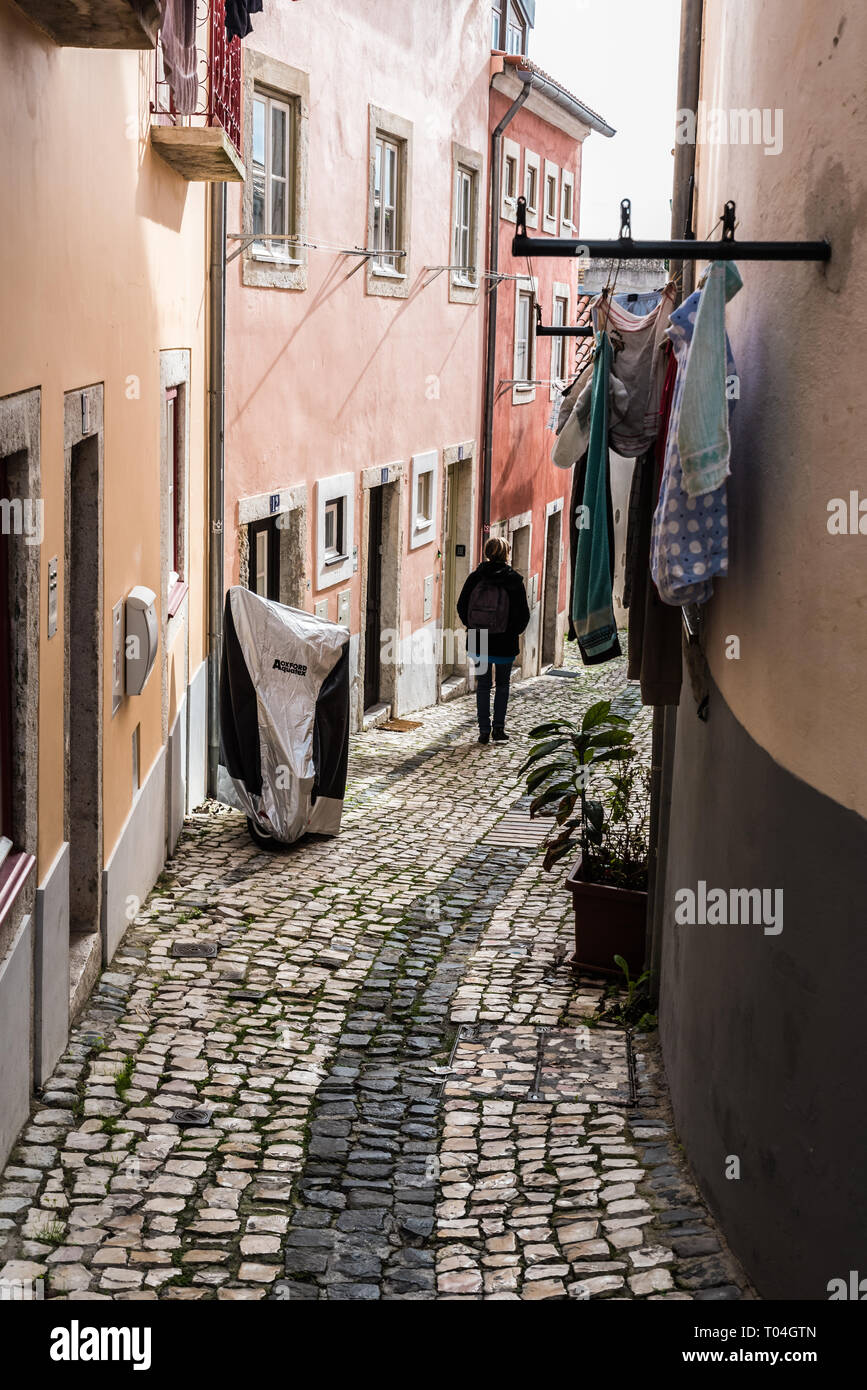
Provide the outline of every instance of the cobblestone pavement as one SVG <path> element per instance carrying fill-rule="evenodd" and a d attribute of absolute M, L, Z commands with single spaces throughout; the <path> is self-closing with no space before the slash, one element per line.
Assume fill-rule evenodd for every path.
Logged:
<path fill-rule="evenodd" d="M 509 745 L 477 746 L 471 699 L 424 711 L 414 732 L 375 731 L 354 738 L 343 831 L 337 840 L 304 843 L 277 857 L 255 849 L 238 815 L 211 805 L 190 818 L 176 853 L 99 983 L 2 1176 L 0 1220 L 6 1279 L 42 1280 L 45 1297 L 77 1299 L 728 1299 L 749 1296 L 682 1164 L 667 1110 L 654 1037 L 583 1025 L 600 996 L 598 987 L 571 974 L 571 902 L 558 874 L 545 875 L 532 844 L 497 844 L 497 827 L 523 796 L 517 774 L 531 725 L 558 712 L 579 712 L 600 695 L 616 696 L 648 748 L 650 724 L 617 662 L 567 678 L 540 676 L 512 692 Z M 176 958 L 172 951 L 188 942 L 216 944 L 216 955 Z"/>

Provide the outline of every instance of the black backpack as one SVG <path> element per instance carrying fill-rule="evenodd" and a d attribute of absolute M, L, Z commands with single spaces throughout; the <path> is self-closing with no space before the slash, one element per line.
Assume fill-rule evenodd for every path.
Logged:
<path fill-rule="evenodd" d="M 509 595 L 503 586 L 482 578 L 475 586 L 469 598 L 467 618 L 467 629 L 483 629 L 493 635 L 501 635 L 507 631 L 510 611 Z"/>

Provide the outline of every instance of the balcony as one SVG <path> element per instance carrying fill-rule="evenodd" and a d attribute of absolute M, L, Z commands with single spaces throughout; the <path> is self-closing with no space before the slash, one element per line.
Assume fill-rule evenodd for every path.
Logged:
<path fill-rule="evenodd" d="M 225 0 L 210 0 L 200 4 L 197 25 L 198 79 L 198 98 L 193 115 L 177 114 L 165 74 L 162 51 L 158 46 L 154 98 L 151 104 L 153 119 L 150 136 L 152 146 L 164 161 L 189 181 L 239 182 L 244 180 L 245 172 L 241 151 L 242 55 L 240 38 L 228 41 L 225 26 Z"/>
<path fill-rule="evenodd" d="M 157 0 L 16 0 L 17 7 L 59 46 L 101 49 L 154 49 L 159 23 L 159 8 Z"/>

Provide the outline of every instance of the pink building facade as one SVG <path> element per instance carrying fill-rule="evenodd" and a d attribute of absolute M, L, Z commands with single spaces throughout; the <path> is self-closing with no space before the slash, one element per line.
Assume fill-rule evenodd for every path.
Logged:
<path fill-rule="evenodd" d="M 527 228 L 530 236 L 578 237 L 582 143 L 592 131 L 611 136 L 613 129 L 524 57 L 494 53 L 491 60 L 490 123 L 492 134 L 500 130 L 499 189 L 493 191 L 491 215 L 497 222 L 497 269 L 505 277 L 498 285 L 495 304 L 495 369 L 488 385 L 491 445 L 490 534 L 504 536 L 511 545 L 513 566 L 524 575 L 532 617 L 523 638 L 519 664 L 524 678 L 561 661 L 568 616 L 568 514 L 572 473 L 558 468 L 549 461 L 555 436 L 547 426 L 563 385 L 573 378 L 576 344 L 584 350 L 585 338 L 536 336 L 537 306 L 544 326 L 576 323 L 579 265 L 577 259 L 542 259 L 532 266 L 515 260 L 511 252 L 519 195 L 527 199 Z"/>
<path fill-rule="evenodd" d="M 388 0 L 349 5 L 343 0 L 320 0 L 311 23 L 298 5 L 269 5 L 244 44 L 244 185 L 228 190 L 225 579 L 344 624 L 351 632 L 354 727 L 433 704 L 461 667 L 460 650 L 452 650 L 454 599 L 476 556 L 485 299 L 482 277 L 487 180 L 490 9 L 476 0 L 437 0 L 424 6 Z"/>

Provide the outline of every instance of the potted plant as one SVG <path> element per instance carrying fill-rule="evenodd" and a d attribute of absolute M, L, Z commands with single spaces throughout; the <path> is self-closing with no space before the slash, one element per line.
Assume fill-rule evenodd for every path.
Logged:
<path fill-rule="evenodd" d="M 572 894 L 575 919 L 575 966 L 612 976 L 621 974 L 614 957 L 619 954 L 636 974 L 644 965 L 646 927 L 649 802 L 649 773 L 638 766 L 629 721 L 611 712 L 611 701 L 601 700 L 589 707 L 579 725 L 566 719 L 551 720 L 529 731 L 535 745 L 521 770 L 527 774 L 527 791 L 536 793 L 530 807 L 531 817 L 553 806 L 556 830 L 547 838 L 544 865 L 547 871 L 566 856 L 579 850 L 565 881 Z"/>

